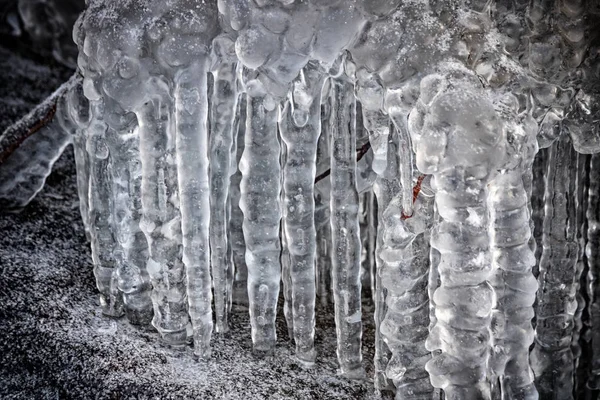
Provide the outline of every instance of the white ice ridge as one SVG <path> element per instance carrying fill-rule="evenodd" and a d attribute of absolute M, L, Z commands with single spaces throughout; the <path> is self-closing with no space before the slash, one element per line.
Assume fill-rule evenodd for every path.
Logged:
<path fill-rule="evenodd" d="M 299 363 L 309 368 L 319 357 L 315 350 L 316 299 L 334 302 L 339 372 L 350 378 L 365 378 L 362 354 L 362 289 L 370 290 L 375 306 L 375 388 L 394 391 L 397 399 L 430 399 L 443 391 L 447 399 L 500 399 L 574 398 L 580 386 L 600 387 L 600 307 L 598 185 L 600 139 L 598 120 L 600 65 L 592 20 L 600 15 L 594 0 L 576 0 L 519 2 L 474 0 L 89 0 L 74 29 L 80 78 L 56 109 L 75 149 L 81 210 L 91 241 L 95 274 L 104 313 L 140 324 L 151 323 L 168 345 L 181 346 L 193 341 L 196 355 L 208 359 L 212 332 L 226 333 L 232 305 L 249 310 L 254 352 L 272 355 L 277 340 L 275 323 L 279 293 L 283 292 L 285 317 Z M 591 366 L 577 364 L 583 347 L 593 352 Z"/>

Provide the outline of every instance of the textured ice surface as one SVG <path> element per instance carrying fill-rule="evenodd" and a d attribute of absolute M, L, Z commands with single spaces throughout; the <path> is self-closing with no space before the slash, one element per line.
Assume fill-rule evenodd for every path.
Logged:
<path fill-rule="evenodd" d="M 333 301 L 340 373 L 351 378 L 364 378 L 362 347 L 362 284 L 370 289 L 375 308 L 374 386 L 379 391 L 393 390 L 397 399 L 424 399 L 443 394 L 449 399 L 502 399 L 570 398 L 598 385 L 597 294 L 597 186 L 593 183 L 600 140 L 597 121 L 599 84 L 597 6 L 593 0 L 565 0 L 560 2 L 340 0 L 89 1 L 72 34 L 79 48 L 79 80 L 58 103 L 55 120 L 43 130 L 57 141 L 67 132 L 75 147 L 81 208 L 89 233 L 102 313 L 144 326 L 150 321 L 165 343 L 178 348 L 193 340 L 196 356 L 210 359 L 213 324 L 217 333 L 227 332 L 232 308 L 248 309 L 254 353 L 276 356 L 278 303 L 281 291 L 288 334 L 295 340 L 295 358 L 306 368 L 320 360 L 315 346 L 316 300 Z M 1 172 L 32 169 L 4 166 Z M 584 348 L 592 350 L 589 359 L 580 358 Z M 57 120 L 63 130 L 51 135 Z"/>

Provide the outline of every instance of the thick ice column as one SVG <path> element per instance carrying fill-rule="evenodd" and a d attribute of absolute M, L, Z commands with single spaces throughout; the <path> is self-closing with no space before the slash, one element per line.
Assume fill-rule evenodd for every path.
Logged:
<path fill-rule="evenodd" d="M 436 321 L 426 342 L 427 349 L 431 351 L 441 350 L 426 365 L 433 386 L 443 389 L 447 399 L 489 399 L 491 395 L 487 374 L 490 346 L 490 326 L 494 292 L 490 284 L 491 260 L 487 227 L 488 212 L 486 188 L 504 152 L 504 132 L 492 104 L 479 87 L 479 81 L 464 74 L 462 79 L 453 85 L 456 89 L 443 90 L 428 88 L 427 80 L 421 83 L 421 100 L 426 110 L 420 123 L 411 123 L 411 136 L 416 145 L 417 165 L 421 172 L 434 175 L 433 186 L 436 192 L 435 199 L 440 218 L 432 231 L 431 244 L 440 254 L 439 267 L 441 283 L 434 295 Z"/>
<path fill-rule="evenodd" d="M 361 342 L 362 330 L 360 264 L 360 245 L 358 215 L 358 194 L 356 186 L 356 105 L 354 95 L 354 85 L 344 77 L 331 79 L 332 111 L 329 123 L 332 134 L 331 153 L 331 226 L 333 291 L 335 304 L 335 316 L 337 336 L 337 354 L 341 372 L 345 376 L 355 378 L 364 376 L 362 361 L 362 346 Z"/>
<path fill-rule="evenodd" d="M 245 146 L 240 165 L 242 174 L 240 207 L 244 215 L 243 228 L 246 247 L 246 263 L 248 271 L 248 291 L 253 347 L 256 354 L 273 352 L 276 341 L 275 321 L 281 274 L 280 255 L 280 241 L 279 237 L 281 216 L 280 203 L 280 166 L 279 162 L 280 146 L 277 136 L 277 108 L 264 106 L 263 97 L 249 91 L 247 101 Z M 253 81 L 249 85 L 258 83 Z"/>
<path fill-rule="evenodd" d="M 209 137 L 210 161 L 210 245 L 216 327 L 216 332 L 228 332 L 227 312 L 232 298 L 231 288 L 228 281 L 228 277 L 232 261 L 228 256 L 228 244 L 229 219 L 227 208 L 231 171 L 231 157 L 235 124 L 234 121 L 237 108 L 238 95 L 236 79 L 236 64 L 222 64 L 213 72 L 214 80 L 214 85 L 211 102 L 211 131 Z"/>
<path fill-rule="evenodd" d="M 286 145 L 286 155 L 283 170 L 283 189 L 284 197 L 283 220 L 283 232 L 289 252 L 291 291 L 291 302 L 293 317 L 293 329 L 296 348 L 296 357 L 302 362 L 309 364 L 314 363 L 316 355 L 314 348 L 316 284 L 315 267 L 316 245 L 314 186 L 316 170 L 317 144 L 321 131 L 321 93 L 324 77 L 317 65 L 309 64 L 304 69 L 297 80 L 293 82 L 292 93 L 282 112 L 280 127 L 281 136 Z"/>
<path fill-rule="evenodd" d="M 490 182 L 488 203 L 490 210 L 490 222 L 492 261 L 495 270 L 491 281 L 496 293 L 496 303 L 492 318 L 494 349 L 491 361 L 492 385 L 499 379 L 503 399 L 537 399 L 538 395 L 533 382 L 533 374 L 529 366 L 529 348 L 533 340 L 533 329 L 531 323 L 534 314 L 533 305 L 537 288 L 537 283 L 531 269 L 535 264 L 535 255 L 529 244 L 531 232 L 527 193 L 523 184 L 521 168 L 511 170 L 499 175 Z"/>
<path fill-rule="evenodd" d="M 103 99 L 91 100 L 91 122 L 88 129 L 86 146 L 89 157 L 90 166 L 89 197 L 89 215 L 92 258 L 97 286 L 100 293 L 100 302 L 103 314 L 111 316 L 123 316 L 123 303 L 122 296 L 117 287 L 114 252 L 116 243 L 111 222 L 112 198 L 112 178 L 109 166 L 109 150 L 105 137 L 108 127 L 104 120 L 105 109 Z"/>
<path fill-rule="evenodd" d="M 201 57 L 189 66 L 177 72 L 175 79 L 175 103 L 177 182 L 169 182 L 179 188 L 179 199 L 181 206 L 181 225 L 183 244 L 183 261 L 185 265 L 186 289 L 189 315 L 192 323 L 195 354 L 202 358 L 210 357 L 210 340 L 213 326 L 211 304 L 210 250 L 209 243 L 210 205 L 208 145 L 208 115 L 207 60 Z M 185 303 L 185 297 L 176 296 L 174 299 Z"/>
<path fill-rule="evenodd" d="M 589 170 L 589 182 L 587 211 L 586 215 L 588 223 L 586 253 L 589 268 L 588 277 L 588 286 L 590 302 L 591 336 L 591 345 L 593 353 L 593 359 L 591 367 L 592 375 L 588 384 L 590 388 L 596 390 L 600 389 L 600 153 L 591 155 Z"/>
<path fill-rule="evenodd" d="M 442 353 L 436 356 L 427 365 L 434 386 L 443 388 L 449 399 L 481 399 L 490 398 L 489 388 L 486 382 L 486 366 L 489 356 L 491 311 L 494 295 L 493 290 L 487 281 L 490 273 L 490 256 L 486 228 L 487 216 L 485 180 L 476 178 L 476 172 L 458 168 L 457 170 L 435 175 L 436 201 L 441 218 L 432 235 L 431 244 L 440 254 L 439 268 L 441 284 L 434 294 L 436 321 L 426 345 L 430 351 L 441 349 Z M 454 186 L 459 178 L 460 187 Z"/>
<path fill-rule="evenodd" d="M 547 183 L 545 197 L 545 212 L 542 243 L 543 247 L 538 278 L 539 286 L 536 311 L 535 346 L 531 353 L 531 365 L 536 377 L 535 384 L 542 398 L 552 398 L 569 399 L 573 398 L 573 356 L 571 346 L 571 338 L 573 327 L 573 317 L 577 307 L 575 295 L 576 283 L 576 265 L 578 253 L 578 244 L 576 240 L 575 205 L 573 170 L 576 166 L 576 157 L 568 136 L 564 135 L 551 147 L 548 163 Z"/>
<path fill-rule="evenodd" d="M 157 78 L 149 78 L 148 87 L 158 93 L 150 93 L 148 101 L 139 107 L 136 111 L 139 126 L 140 154 L 142 169 L 141 199 L 143 216 L 141 227 L 147 239 L 149 248 L 149 257 L 147 263 L 147 269 L 153 285 L 152 298 L 154 310 L 153 325 L 159 332 L 165 343 L 172 345 L 185 345 L 188 336 L 187 329 L 189 321 L 186 306 L 186 277 L 180 247 L 182 239 L 181 232 L 182 228 L 179 207 L 179 198 L 184 199 L 184 209 L 188 207 L 185 202 L 185 186 L 180 195 L 178 191 L 178 175 L 175 151 L 175 137 L 172 117 L 173 105 L 168 99 L 164 82 Z M 188 247 L 189 232 L 187 226 L 184 247 Z"/>

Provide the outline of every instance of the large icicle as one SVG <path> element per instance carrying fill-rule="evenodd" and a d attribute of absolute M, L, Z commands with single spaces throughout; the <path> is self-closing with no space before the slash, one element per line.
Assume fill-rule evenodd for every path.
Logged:
<path fill-rule="evenodd" d="M 110 155 L 109 173 L 112 178 L 112 227 L 116 242 L 114 253 L 116 264 L 116 275 L 118 287 L 123 294 L 123 298 L 126 314 L 129 321 L 134 324 L 143 325 L 149 324 L 153 316 L 151 296 L 151 283 L 146 267 L 148 256 L 148 246 L 146 238 L 140 228 L 141 214 L 141 183 L 142 179 L 139 152 L 139 138 L 135 114 L 125 112 L 117 103 L 105 96 L 105 103 L 110 110 L 109 127 L 105 136 Z"/>
<path fill-rule="evenodd" d="M 429 351 L 441 350 L 426 366 L 434 387 L 443 388 L 447 399 L 490 399 L 490 388 L 487 379 L 487 363 L 489 359 L 491 310 L 494 300 L 494 292 L 488 281 L 491 271 L 491 259 L 487 226 L 486 186 L 504 153 L 504 134 L 493 106 L 479 87 L 480 83 L 475 77 L 465 73 L 455 74 L 461 78 L 448 89 L 440 91 L 445 81 L 432 75 L 421 82 L 421 101 L 426 112 L 420 117 L 416 111 L 410 129 L 417 156 L 417 166 L 421 172 L 434 175 L 433 186 L 436 192 L 435 199 L 440 218 L 432 232 L 431 245 L 440 253 L 439 268 L 441 284 L 434 294 L 436 320 L 426 344 Z M 431 85 L 433 79 L 441 84 Z"/>
<path fill-rule="evenodd" d="M 227 311 L 232 298 L 231 289 L 228 283 L 228 277 L 232 261 L 227 254 L 229 245 L 228 240 L 229 223 L 227 205 L 227 201 L 229 194 L 231 159 L 233 140 L 234 119 L 237 108 L 238 94 L 236 85 L 236 63 L 222 63 L 213 71 L 214 81 L 214 87 L 212 92 L 210 121 L 211 125 L 210 139 L 210 245 L 216 328 L 216 332 L 228 332 L 228 320 Z M 229 40 L 231 48 L 234 42 Z M 228 39 L 222 37 L 221 42 Z"/>
<path fill-rule="evenodd" d="M 315 271 L 316 242 L 314 190 L 314 183 L 316 171 L 317 144 L 321 131 L 321 93 L 324 76 L 316 64 L 309 63 L 301 72 L 299 78 L 293 82 L 292 93 L 284 108 L 280 128 L 281 136 L 286 145 L 286 156 L 283 171 L 283 191 L 284 195 L 283 230 L 289 252 L 293 330 L 296 347 L 296 356 L 302 363 L 313 364 L 316 356 L 314 348 L 316 280 Z"/>
<path fill-rule="evenodd" d="M 140 147 L 140 155 L 142 166 L 142 204 L 143 216 L 141 227 L 148 241 L 149 253 L 147 268 L 153 287 L 152 297 L 154 309 L 153 325 L 159 332 L 164 342 L 171 345 L 182 345 L 186 343 L 187 337 L 188 316 L 185 301 L 185 273 L 180 251 L 181 235 L 181 221 L 179 209 L 179 199 L 183 197 L 185 209 L 185 193 L 178 194 L 178 174 L 175 156 L 175 139 L 171 120 L 172 105 L 168 100 L 168 91 L 164 82 L 157 78 L 150 78 L 149 85 L 154 91 L 146 103 L 136 109 L 139 125 Z M 184 238 L 184 249 L 190 237 L 186 234 Z M 179 173 L 185 176 L 185 170 Z M 187 233 L 189 226 L 184 226 Z M 179 126 L 176 131 L 182 131 Z M 174 121 L 179 125 L 181 121 Z"/>
<path fill-rule="evenodd" d="M 576 284 L 576 265 L 578 253 L 578 245 L 576 238 L 575 203 L 573 169 L 576 165 L 575 153 L 567 135 L 563 135 L 551 148 L 548 163 L 547 182 L 545 196 L 545 213 L 543 225 L 542 253 L 538 275 L 539 288 L 537 297 L 535 339 L 535 346 L 531 353 L 531 365 L 536 377 L 536 386 L 542 398 L 573 399 L 573 371 L 574 365 L 571 344 L 571 338 L 573 326 L 573 317 L 577 307 L 575 294 Z"/>
<path fill-rule="evenodd" d="M 210 250 L 209 243 L 210 210 L 209 199 L 210 195 L 209 186 L 208 133 L 207 62 L 206 58 L 201 58 L 176 74 L 175 103 L 177 160 L 178 183 L 181 208 L 181 225 L 183 241 L 183 260 L 185 265 L 187 297 L 189 305 L 189 314 L 193 328 L 194 350 L 199 357 L 206 358 L 210 356 L 210 340 L 213 326 L 211 304 Z"/>
<path fill-rule="evenodd" d="M 509 165 L 488 184 L 488 206 L 490 210 L 490 243 L 492 255 L 493 274 L 491 282 L 496 294 L 496 302 L 492 316 L 493 348 L 490 364 L 492 389 L 502 394 L 502 399 L 537 399 L 538 395 L 533 382 L 533 374 L 529 366 L 529 348 L 533 340 L 533 329 L 531 323 L 534 314 L 533 305 L 537 288 L 537 283 L 531 269 L 535 264 L 534 250 L 530 245 L 530 239 L 532 235 L 529 197 L 524 180 L 524 173 L 530 170 L 537 147 L 535 136 L 537 129 L 532 130 L 514 129 L 515 133 L 509 142 L 517 151 L 508 160 L 516 160 L 520 163 L 514 166 Z"/>
<path fill-rule="evenodd" d="M 280 146 L 277 136 L 277 107 L 266 107 L 262 95 L 261 84 L 256 81 L 247 82 L 248 91 L 245 142 L 245 147 L 240 164 L 242 174 L 240 207 L 244 215 L 243 228 L 246 247 L 246 263 L 248 271 L 248 294 L 252 333 L 253 349 L 257 354 L 273 352 L 276 340 L 275 321 L 281 274 L 280 255 L 280 241 L 279 237 L 281 216 L 280 203 L 280 166 L 279 162 Z"/>
<path fill-rule="evenodd" d="M 332 274 L 337 338 L 337 354 L 341 373 L 345 376 L 353 378 L 364 377 L 364 370 L 362 364 L 362 346 L 361 341 L 362 331 L 361 294 L 360 267 L 360 245 L 358 215 L 358 194 L 356 186 L 356 106 L 354 94 L 354 85 L 344 76 L 331 78 L 332 111 L 329 123 L 332 135 L 331 152 L 331 211 Z"/>

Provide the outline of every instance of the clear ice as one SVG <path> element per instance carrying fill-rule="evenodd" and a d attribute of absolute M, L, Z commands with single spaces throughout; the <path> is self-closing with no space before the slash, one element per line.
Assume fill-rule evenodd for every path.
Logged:
<path fill-rule="evenodd" d="M 226 333 L 232 306 L 249 311 L 253 349 L 258 355 L 273 355 L 277 340 L 275 320 L 281 290 L 287 326 L 299 363 L 309 369 L 319 357 L 315 350 L 316 303 L 334 302 L 339 372 L 349 378 L 365 379 L 362 351 L 362 295 L 368 291 L 375 306 L 375 353 L 373 382 L 377 391 L 390 391 L 402 399 L 484 399 L 529 400 L 578 398 L 587 390 L 600 390 L 600 128 L 598 121 L 600 99 L 599 6 L 594 0 L 469 1 L 455 0 L 88 0 L 72 34 L 79 51 L 77 75 L 54 95 L 54 120 L 12 153 L 1 153 L 0 197 L 22 207 L 36 194 L 64 147 L 74 145 L 81 212 L 91 244 L 95 275 L 104 314 L 141 325 L 152 324 L 167 345 L 183 346 L 193 341 L 196 356 L 209 359 L 212 332 Z M 35 29 L 40 2 L 20 1 L 25 26 Z M 53 37 L 56 57 L 68 64 L 67 50 L 61 51 L 61 24 Z M 43 6 L 61 16 L 56 1 Z M 79 6 L 75 3 L 62 11 L 66 16 Z"/>

